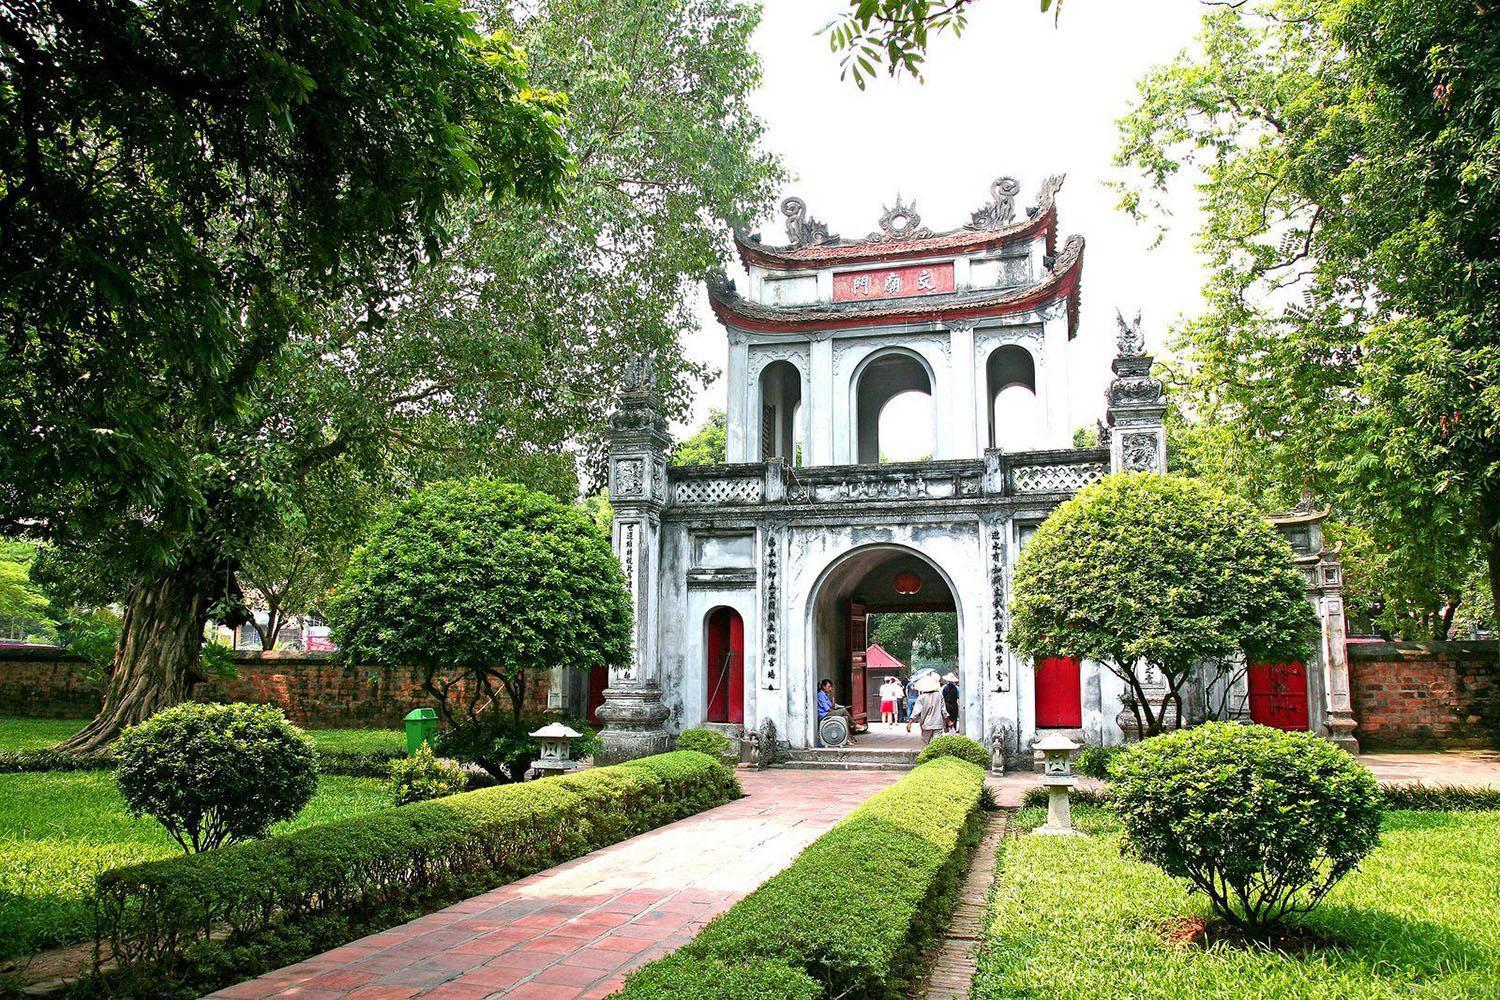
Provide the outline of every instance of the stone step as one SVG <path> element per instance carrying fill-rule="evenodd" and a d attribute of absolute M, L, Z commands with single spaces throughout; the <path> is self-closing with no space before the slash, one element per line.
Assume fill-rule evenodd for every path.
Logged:
<path fill-rule="evenodd" d="M 909 771 L 915 766 L 909 762 L 878 762 L 815 760 L 788 760 L 772 765 L 776 768 L 798 770 L 882 771 Z"/>
<path fill-rule="evenodd" d="M 919 750 L 903 748 L 865 748 L 857 747 L 833 748 L 796 749 L 786 752 L 786 760 L 822 763 L 836 762 L 849 763 L 896 764 L 913 765 Z"/>

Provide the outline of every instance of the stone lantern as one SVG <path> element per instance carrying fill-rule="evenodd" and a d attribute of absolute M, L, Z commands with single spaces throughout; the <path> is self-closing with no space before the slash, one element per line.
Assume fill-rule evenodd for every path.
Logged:
<path fill-rule="evenodd" d="M 1045 835 L 1075 835 L 1079 832 L 1073 828 L 1071 819 L 1070 792 L 1076 780 L 1071 771 L 1071 754 L 1081 748 L 1079 744 L 1059 734 L 1052 734 L 1035 744 L 1035 748 L 1044 754 L 1044 772 L 1040 783 L 1049 790 L 1047 823 L 1032 832 Z"/>
<path fill-rule="evenodd" d="M 535 761 L 534 766 L 539 773 L 539 777 L 571 771 L 578 767 L 578 762 L 572 759 L 572 743 L 582 735 L 561 723 L 554 722 L 530 734 L 539 741 L 541 749 L 539 758 Z"/>

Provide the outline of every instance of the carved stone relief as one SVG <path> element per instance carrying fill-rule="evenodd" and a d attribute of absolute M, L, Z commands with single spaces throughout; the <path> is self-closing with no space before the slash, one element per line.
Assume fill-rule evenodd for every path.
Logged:
<path fill-rule="evenodd" d="M 643 460 L 638 458 L 618 459 L 615 465 L 615 495 L 619 497 L 639 497 L 644 494 L 645 482 L 645 474 Z"/>
<path fill-rule="evenodd" d="M 1121 450 L 1122 467 L 1127 471 L 1155 471 L 1158 466 L 1158 447 L 1156 434 L 1135 432 L 1125 434 L 1122 439 Z"/>

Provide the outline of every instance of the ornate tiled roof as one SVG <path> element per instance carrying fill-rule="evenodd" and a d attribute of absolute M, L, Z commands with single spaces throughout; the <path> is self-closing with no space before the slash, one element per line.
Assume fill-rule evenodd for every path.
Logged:
<path fill-rule="evenodd" d="M 1046 234 L 1049 254 L 1055 249 L 1056 197 L 1065 175 L 1054 175 L 1042 183 L 1035 205 L 1027 209 L 1025 218 L 1016 222 L 1014 200 L 1020 186 L 1013 178 L 1000 177 L 991 184 L 991 200 L 973 213 L 969 225 L 938 234 L 924 228 L 913 204 L 904 204 L 898 195 L 895 205 L 887 207 L 880 220 L 880 230 L 859 239 L 844 239 L 829 233 L 827 226 L 808 216 L 806 203 L 799 198 L 787 198 L 781 206 L 790 243 L 777 248 L 760 243 L 760 236 L 735 230 L 735 243 L 743 264 L 778 269 L 799 269 L 915 258 L 952 253 L 988 252 Z"/>
<path fill-rule="evenodd" d="M 916 297 L 832 303 L 824 302 L 793 306 L 756 303 L 739 295 L 732 282 L 724 278 L 709 282 L 710 303 L 720 321 L 740 328 L 764 331 L 790 331 L 851 327 L 926 320 L 971 319 L 1022 312 L 1043 307 L 1052 302 L 1067 301 L 1070 337 L 1077 333 L 1078 301 L 1084 238 L 1078 234 L 1067 238 L 1061 252 L 1040 280 L 1022 287 L 976 289 Z"/>

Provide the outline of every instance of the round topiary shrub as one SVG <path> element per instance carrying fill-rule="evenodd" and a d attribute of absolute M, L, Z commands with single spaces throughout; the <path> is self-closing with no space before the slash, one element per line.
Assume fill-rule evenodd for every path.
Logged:
<path fill-rule="evenodd" d="M 682 732 L 677 739 L 676 750 L 691 750 L 701 752 L 722 761 L 731 759 L 733 744 L 728 737 L 714 730 L 702 729 L 690 729 Z"/>
<path fill-rule="evenodd" d="M 1256 932 L 1312 907 L 1377 844 L 1382 810 L 1382 795 L 1374 775 L 1345 752 L 1314 734 L 1227 723 L 1213 723 L 1142 741 L 1112 763 L 1113 804 L 1124 826 L 1123 851 L 1190 882 L 1194 890 L 1207 894 L 1218 914 L 1236 926 Z"/>
<path fill-rule="evenodd" d="M 394 804 L 398 806 L 452 795 L 464 791 L 467 786 L 467 778 L 461 766 L 453 760 L 437 757 L 428 743 L 424 741 L 413 756 L 391 761 L 389 786 Z"/>
<path fill-rule="evenodd" d="M 348 662 L 414 665 L 450 738 L 439 741 L 439 752 L 479 765 L 498 780 L 521 780 L 534 759 L 536 744 L 526 729 L 527 692 L 538 678 L 561 666 L 584 674 L 631 658 L 632 610 L 622 571 L 607 537 L 584 511 L 521 485 L 483 479 L 430 483 L 390 506 L 352 557 L 328 609 L 334 640 Z"/>
<path fill-rule="evenodd" d="M 967 737 L 955 734 L 936 736 L 917 756 L 915 762 L 919 765 L 939 757 L 950 756 L 956 757 L 982 767 L 989 767 L 990 755 L 981 744 Z"/>
<path fill-rule="evenodd" d="M 151 815 L 161 823 L 186 852 L 209 850 L 231 842 L 263 837 L 272 825 L 295 816 L 311 799 L 318 783 L 312 739 L 287 720 L 281 709 L 269 705 L 184 703 L 159 713 L 140 725 L 127 728 L 116 743 L 116 780 L 128 808 L 135 816 Z"/>

